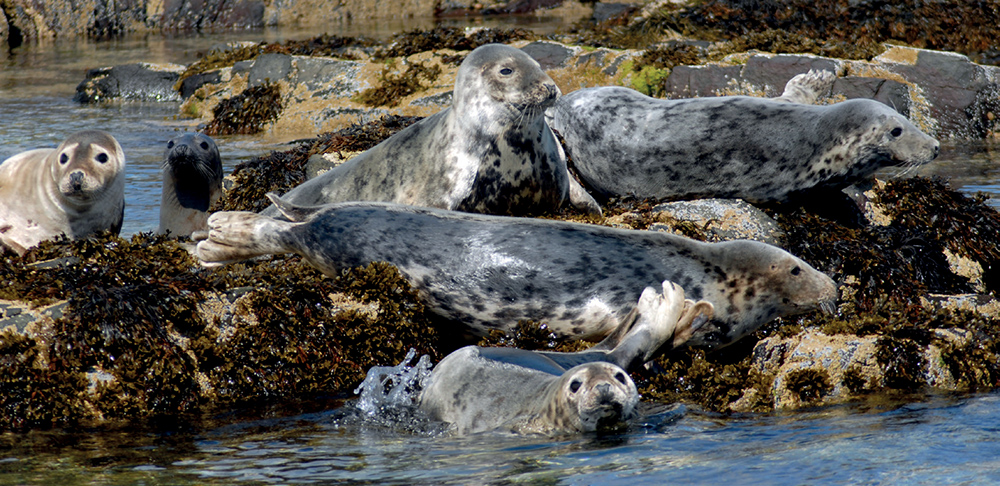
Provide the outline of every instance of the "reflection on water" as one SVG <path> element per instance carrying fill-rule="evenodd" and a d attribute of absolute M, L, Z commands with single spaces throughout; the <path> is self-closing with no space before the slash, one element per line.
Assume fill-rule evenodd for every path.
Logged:
<path fill-rule="evenodd" d="M 666 480 L 682 484 L 990 484 L 1000 479 L 1000 395 L 992 394 L 961 398 L 931 397 L 920 403 L 902 406 L 860 404 L 783 414 L 726 418 L 691 412 L 664 426 L 650 424 L 619 436 L 518 437 L 494 433 L 458 438 L 440 434 L 396 430 L 382 425 L 367 425 L 350 405 L 325 412 L 234 424 L 199 433 L 78 433 L 36 432 L 0 442 L 7 444 L 0 456 L 0 484 L 54 482 L 185 484 L 277 483 L 480 484 L 488 483 L 660 485 Z"/>
<path fill-rule="evenodd" d="M 991 196 L 990 204 L 1000 208 L 1000 141 L 994 140 L 966 141 L 958 142 L 946 140 L 942 142 L 940 156 L 930 163 L 916 168 L 885 168 L 876 174 L 881 178 L 905 177 L 917 175 L 927 177 L 937 176 L 947 180 L 952 188 L 969 193 L 982 192 Z"/>

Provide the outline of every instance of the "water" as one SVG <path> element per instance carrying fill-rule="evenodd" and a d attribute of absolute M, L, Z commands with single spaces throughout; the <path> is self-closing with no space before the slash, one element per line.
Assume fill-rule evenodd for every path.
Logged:
<path fill-rule="evenodd" d="M 469 484 L 494 483 L 573 484 L 753 483 L 758 484 L 988 484 L 1000 481 L 1000 393 L 959 397 L 935 396 L 914 398 L 904 405 L 853 404 L 792 413 L 723 417 L 692 410 L 665 410 L 623 436 L 539 438 L 491 434 L 458 439 L 441 433 L 441 428 L 407 415 L 406 411 L 383 412 L 379 420 L 368 419 L 349 403 L 326 399 L 312 413 L 232 410 L 225 415 L 159 429 L 111 429 L 0 434 L 0 484 L 303 484 L 308 483 Z M 176 118 L 177 104 L 137 103 L 85 106 L 69 101 L 89 68 L 140 61 L 190 63 L 215 43 L 231 40 L 274 40 L 308 37 L 316 32 L 265 31 L 180 37 L 146 36 L 111 42 L 65 41 L 55 44 L 24 46 L 0 57 L 0 160 L 30 148 L 53 147 L 76 130 L 97 128 L 112 132 L 124 146 L 128 160 L 124 235 L 156 229 L 160 186 L 159 167 L 165 142 L 178 131 L 195 129 L 190 121 Z M 995 142 L 945 142 L 940 159 L 909 174 L 945 176 L 959 189 L 1000 195 L 1000 146 Z M 239 161 L 282 147 L 255 137 L 222 137 L 218 139 L 227 172 Z M 397 25 L 379 30 L 356 25 L 354 31 L 387 35 L 402 29 Z M 882 176 L 898 177 L 899 169 L 885 169 Z"/>

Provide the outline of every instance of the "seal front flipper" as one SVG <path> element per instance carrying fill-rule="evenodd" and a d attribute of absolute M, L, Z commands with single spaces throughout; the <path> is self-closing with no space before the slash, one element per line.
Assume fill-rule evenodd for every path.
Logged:
<path fill-rule="evenodd" d="M 784 91 L 781 96 L 772 99 L 775 101 L 804 104 L 815 104 L 818 99 L 831 93 L 833 85 L 837 78 L 835 74 L 829 71 L 824 71 L 811 70 L 806 73 L 796 75 L 787 82 Z"/>

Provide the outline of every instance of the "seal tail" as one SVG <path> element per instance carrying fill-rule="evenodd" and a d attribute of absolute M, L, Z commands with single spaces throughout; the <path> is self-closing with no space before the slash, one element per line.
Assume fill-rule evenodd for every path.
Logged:
<path fill-rule="evenodd" d="M 287 244 L 283 237 L 290 228 L 298 224 L 277 220 L 251 212 L 231 212 L 225 211 L 215 213 L 208 218 L 208 232 L 199 232 L 192 237 L 200 240 L 195 249 L 195 255 L 202 261 L 203 265 L 211 267 L 268 254 L 279 254 L 294 251 Z"/>

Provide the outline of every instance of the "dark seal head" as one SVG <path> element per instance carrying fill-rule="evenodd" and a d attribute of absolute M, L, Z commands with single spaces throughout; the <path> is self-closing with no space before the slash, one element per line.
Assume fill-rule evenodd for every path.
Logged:
<path fill-rule="evenodd" d="M 187 133 L 171 139 L 167 142 L 162 166 L 163 180 L 161 199 L 159 233 L 169 232 L 175 236 L 187 236 L 196 231 L 207 229 L 208 211 L 212 203 L 222 196 L 222 184 L 223 170 L 220 155 L 216 144 L 212 138 L 199 133 Z"/>

